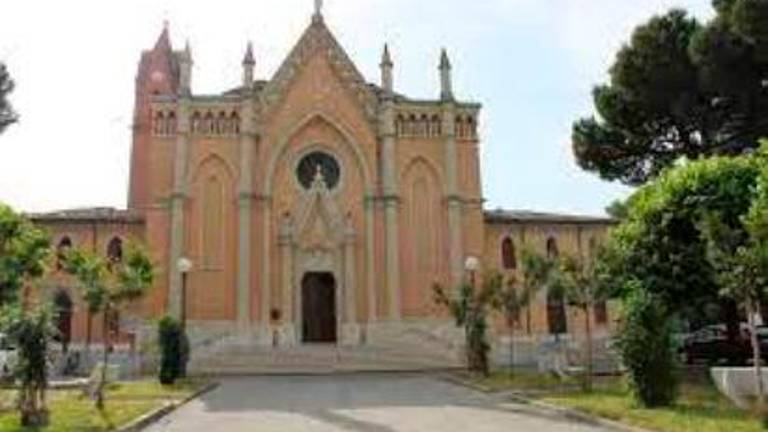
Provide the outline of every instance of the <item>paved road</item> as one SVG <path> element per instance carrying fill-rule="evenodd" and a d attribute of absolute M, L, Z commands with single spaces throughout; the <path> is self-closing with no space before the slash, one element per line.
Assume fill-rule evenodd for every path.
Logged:
<path fill-rule="evenodd" d="M 224 432 L 287 432 L 304 431 L 321 432 L 350 431 L 373 432 L 454 432 L 493 432 L 497 431 L 572 432 L 600 431 L 601 429 L 582 424 L 569 423 L 534 413 L 524 406 L 514 404 L 424 375 L 393 374 L 381 375 L 365 375 L 225 378 L 218 389 L 188 404 L 151 427 L 148 431 Z"/>

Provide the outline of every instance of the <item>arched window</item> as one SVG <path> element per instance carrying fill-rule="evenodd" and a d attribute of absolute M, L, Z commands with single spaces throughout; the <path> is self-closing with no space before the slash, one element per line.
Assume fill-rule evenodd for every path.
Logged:
<path fill-rule="evenodd" d="M 203 124 L 204 124 L 203 129 L 203 133 L 207 135 L 210 135 L 214 133 L 214 128 L 215 120 L 212 112 L 209 111 L 205 116 Z"/>
<path fill-rule="evenodd" d="M 506 237 L 502 242 L 501 249 L 502 261 L 502 265 L 504 269 L 508 270 L 512 270 L 517 268 L 516 252 L 513 240 L 509 237 Z"/>
<path fill-rule="evenodd" d="M 418 124 L 418 120 L 415 114 L 411 114 L 409 117 L 407 130 L 406 135 L 410 136 L 414 136 L 417 134 Z"/>
<path fill-rule="evenodd" d="M 421 114 L 423 115 L 420 118 L 419 125 L 419 129 L 418 133 L 420 137 L 425 137 L 429 135 L 430 123 L 429 117 L 425 114 Z"/>
<path fill-rule="evenodd" d="M 567 320 L 565 300 L 562 293 L 550 291 L 547 295 L 547 316 L 549 333 L 556 335 L 567 333 Z M 555 237 L 551 237 L 547 239 L 546 248 L 547 258 L 552 259 L 556 259 L 560 255 Z"/>
<path fill-rule="evenodd" d="M 166 126 L 164 113 L 159 110 L 156 114 L 154 119 L 153 132 L 156 135 L 164 135 Z"/>
<path fill-rule="evenodd" d="M 439 137 L 442 133 L 442 123 L 440 117 L 437 115 L 433 115 L 430 122 L 430 135 L 433 137 Z"/>
<path fill-rule="evenodd" d="M 455 134 L 457 138 L 463 138 L 464 136 L 464 122 L 462 117 L 458 115 L 455 119 Z"/>
<path fill-rule="evenodd" d="M 123 258 L 123 244 L 122 240 L 118 237 L 114 237 L 108 244 L 107 249 L 107 257 L 110 264 L 115 264 L 121 262 Z"/>
<path fill-rule="evenodd" d="M 551 237 L 547 239 L 546 248 L 547 258 L 552 259 L 557 258 L 559 254 L 559 252 L 556 240 L 552 237 Z"/>
<path fill-rule="evenodd" d="M 568 333 L 567 324 L 567 317 L 564 297 L 561 293 L 549 292 L 547 296 L 547 316 L 549 333 L 556 335 Z"/>
<path fill-rule="evenodd" d="M 608 317 L 607 304 L 605 300 L 598 302 L 594 305 L 594 310 L 595 322 L 600 325 L 605 325 L 608 321 Z"/>
<path fill-rule="evenodd" d="M 175 134 L 177 129 L 177 121 L 176 116 L 174 112 L 170 112 L 167 119 L 167 134 Z"/>
<path fill-rule="evenodd" d="M 233 111 L 230 116 L 231 122 L 230 133 L 237 134 L 241 133 L 240 132 L 240 120 L 239 116 L 237 112 Z"/>
<path fill-rule="evenodd" d="M 196 111 L 192 116 L 191 124 L 191 128 L 193 133 L 201 133 L 202 131 L 202 118 L 200 112 Z"/>
<path fill-rule="evenodd" d="M 65 354 L 68 350 L 68 347 L 71 340 L 73 303 L 68 293 L 63 288 L 56 291 L 53 299 L 55 323 L 58 333 L 54 339 L 62 344 L 62 349 Z"/>
<path fill-rule="evenodd" d="M 395 122 L 396 134 L 398 136 L 402 137 L 405 133 L 404 126 L 405 128 L 405 119 L 402 114 L 398 114 L 398 115 Z"/>
<path fill-rule="evenodd" d="M 476 136 L 476 126 L 474 120 L 470 115 L 468 118 L 467 116 L 466 127 L 466 132 L 467 138 L 475 138 Z"/>
<path fill-rule="evenodd" d="M 219 112 L 217 120 L 215 125 L 215 129 L 214 134 L 229 134 L 230 130 L 226 113 L 223 111 Z"/>
<path fill-rule="evenodd" d="M 56 253 L 56 266 L 57 270 L 61 270 L 63 267 L 63 263 L 66 257 L 67 252 L 72 248 L 73 244 L 71 240 L 68 236 L 64 236 L 59 242 L 57 246 Z"/>

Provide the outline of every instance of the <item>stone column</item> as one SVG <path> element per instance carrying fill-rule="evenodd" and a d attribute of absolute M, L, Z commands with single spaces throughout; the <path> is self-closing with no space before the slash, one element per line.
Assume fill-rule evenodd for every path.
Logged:
<path fill-rule="evenodd" d="M 239 210 L 238 253 L 237 296 L 237 318 L 238 330 L 242 333 L 249 333 L 251 326 L 251 230 L 252 216 L 253 182 L 252 170 L 254 161 L 254 148 L 256 144 L 256 135 L 253 120 L 252 103 L 251 99 L 246 99 L 241 107 L 240 165 L 239 190 L 238 198 Z"/>
<path fill-rule="evenodd" d="M 391 96 L 387 96 L 383 104 L 383 109 L 380 115 L 380 124 L 382 148 L 384 196 L 385 228 L 385 244 L 386 278 L 390 320 L 399 321 L 401 316 L 400 285 L 398 233 L 398 213 L 399 201 L 397 193 L 396 142 L 394 119 L 394 102 Z"/>
<path fill-rule="evenodd" d="M 367 319 L 368 323 L 377 321 L 377 316 L 378 310 L 375 271 L 375 227 L 374 218 L 375 202 L 372 195 L 368 195 L 365 200 L 365 216 L 366 238 L 366 287 L 367 309 L 368 314 Z"/>
<path fill-rule="evenodd" d="M 446 195 L 445 199 L 448 213 L 449 243 L 449 252 L 451 279 L 453 284 L 461 283 L 463 271 L 462 234 L 461 225 L 462 201 L 458 185 L 457 175 L 458 171 L 457 154 L 457 143 L 455 131 L 455 105 L 452 100 L 444 100 L 443 105 L 443 119 L 442 123 L 444 154 L 444 170 L 446 174 Z"/>
<path fill-rule="evenodd" d="M 262 238 L 262 261 L 260 295 L 260 309 L 259 338 L 262 345 L 271 345 L 272 341 L 272 335 L 270 327 L 271 293 L 270 245 L 271 231 L 271 197 L 263 197 L 262 204 L 263 229 L 261 234 Z"/>
<path fill-rule="evenodd" d="M 189 112 L 190 100 L 188 94 L 183 94 L 179 101 L 178 110 L 177 136 L 175 146 L 173 191 L 171 196 L 170 247 L 170 259 L 168 264 L 169 284 L 168 311 L 172 317 L 181 317 L 181 276 L 177 269 L 177 262 L 184 252 L 184 231 L 185 227 L 184 214 L 186 199 L 188 195 L 187 175 L 189 159 L 190 135 L 190 127 Z"/>
<path fill-rule="evenodd" d="M 292 222 L 289 215 L 285 215 L 280 228 L 279 239 L 279 243 L 281 263 L 281 316 L 282 324 L 280 342 L 281 346 L 291 346 L 295 345 L 296 340 L 293 322 L 293 301 L 294 291 L 293 287 L 294 277 L 293 273 L 294 261 L 294 248 L 292 226 Z"/>
<path fill-rule="evenodd" d="M 360 341 L 360 333 L 359 326 L 357 322 L 357 303 L 356 298 L 357 282 L 356 278 L 355 239 L 355 232 L 349 216 L 348 217 L 344 235 L 343 258 L 344 280 L 344 303 L 342 340 L 342 344 L 347 345 L 358 345 Z"/>

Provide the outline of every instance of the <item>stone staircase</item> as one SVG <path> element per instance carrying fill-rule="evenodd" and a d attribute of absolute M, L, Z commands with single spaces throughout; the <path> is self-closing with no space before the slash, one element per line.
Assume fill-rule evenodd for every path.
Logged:
<path fill-rule="evenodd" d="M 461 368 L 462 362 L 461 348 L 453 340 L 455 334 L 430 327 L 398 324 L 378 324 L 367 329 L 361 345 L 349 346 L 317 344 L 278 347 L 266 346 L 254 337 L 235 336 L 225 337 L 214 343 L 193 348 L 189 369 L 190 373 L 204 375 L 289 374 L 313 374 L 386 371 L 422 371 Z"/>

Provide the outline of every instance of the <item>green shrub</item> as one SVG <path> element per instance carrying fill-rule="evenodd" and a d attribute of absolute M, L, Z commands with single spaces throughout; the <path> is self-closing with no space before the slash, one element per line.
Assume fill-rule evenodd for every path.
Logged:
<path fill-rule="evenodd" d="M 158 321 L 158 341 L 160 346 L 161 354 L 159 377 L 160 384 L 168 385 L 172 384 L 184 373 L 184 340 L 185 338 L 181 324 L 178 320 L 167 316 Z"/>
<path fill-rule="evenodd" d="M 637 282 L 629 282 L 628 292 L 618 337 L 617 346 L 624 365 L 627 369 L 629 385 L 634 397 L 639 404 L 646 407 L 656 407 L 672 405 L 677 395 L 676 368 L 672 334 L 672 324 L 667 308 L 658 297 L 652 294 Z"/>

